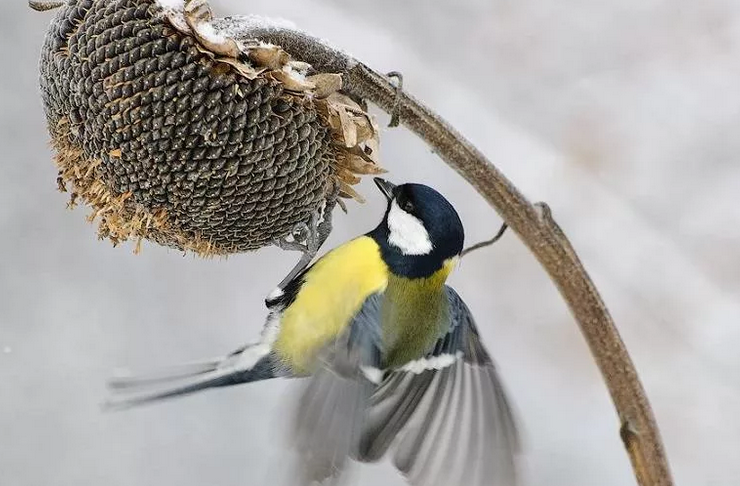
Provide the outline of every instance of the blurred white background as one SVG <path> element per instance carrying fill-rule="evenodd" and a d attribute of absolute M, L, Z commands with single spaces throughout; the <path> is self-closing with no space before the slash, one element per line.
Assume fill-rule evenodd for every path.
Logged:
<path fill-rule="evenodd" d="M 379 71 L 402 70 L 406 89 L 437 110 L 490 157 L 533 200 L 547 200 L 602 292 L 636 364 L 655 410 L 677 484 L 692 486 L 740 485 L 740 208 L 736 201 L 740 193 L 740 3 L 729 0 L 611 0 L 607 2 L 523 0 L 394 1 L 326 0 L 212 0 L 219 15 L 255 13 L 285 18 L 349 51 Z M 58 193 L 36 84 L 38 54 L 50 15 L 30 11 L 23 0 L 4 0 L 0 20 L 0 145 L 3 154 L 0 197 L 0 483 L 4 486 L 164 486 L 234 486 L 269 484 L 282 465 L 284 404 L 295 384 L 275 382 L 219 390 L 125 413 L 101 413 L 105 381 L 114 367 L 143 368 L 220 354 L 256 337 L 262 325 L 263 297 L 293 264 L 297 255 L 271 250 L 207 262 L 147 243 L 141 255 L 97 241 L 83 209 L 66 211 L 67 196 Z M 511 233 L 494 247 L 467 257 L 452 280 L 477 317 L 485 339 L 502 372 L 524 428 L 526 448 L 523 464 L 527 486 L 618 486 L 635 484 L 617 433 L 619 425 L 605 388 L 575 323 L 552 284 L 519 240 Z M 393 181 L 424 181 L 448 195 L 463 216 L 470 242 L 490 236 L 501 222 L 494 212 L 415 137 L 400 127 L 383 131 L 382 157 Z M 370 203 L 350 206 L 350 216 L 337 215 L 331 246 L 373 227 L 384 204 L 370 182 L 362 184 Z M 403 484 L 388 464 L 359 470 L 356 485 Z"/>

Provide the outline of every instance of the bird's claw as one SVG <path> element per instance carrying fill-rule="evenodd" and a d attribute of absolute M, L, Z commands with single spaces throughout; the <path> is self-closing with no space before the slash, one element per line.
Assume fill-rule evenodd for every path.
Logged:
<path fill-rule="evenodd" d="M 304 253 L 299 261 L 278 286 L 281 289 L 307 267 L 316 255 L 323 244 L 328 237 L 332 229 L 331 216 L 335 203 L 338 190 L 338 184 L 336 190 L 327 197 L 326 204 L 323 209 L 312 211 L 308 223 L 304 222 L 296 224 L 289 235 L 274 242 L 282 250 L 297 251 Z"/>
<path fill-rule="evenodd" d="M 309 252 L 311 247 L 310 240 L 315 238 L 311 227 L 305 222 L 301 222 L 296 224 L 288 235 L 284 237 L 275 240 L 275 245 L 284 250 L 293 251 L 299 251 L 303 253 Z"/>

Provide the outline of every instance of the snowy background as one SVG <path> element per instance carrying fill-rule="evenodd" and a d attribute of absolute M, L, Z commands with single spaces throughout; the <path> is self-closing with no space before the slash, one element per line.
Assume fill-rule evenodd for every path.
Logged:
<path fill-rule="evenodd" d="M 402 70 L 407 89 L 437 110 L 490 157 L 533 200 L 548 201 L 604 296 L 634 359 L 655 410 L 678 485 L 732 486 L 740 484 L 740 223 L 740 3 L 734 0 L 612 0 L 608 1 L 480 0 L 319 0 L 213 1 L 219 15 L 254 13 L 283 17 L 347 50 L 380 71 Z M 199 260 L 148 244 L 141 255 L 97 241 L 83 209 L 69 212 L 57 187 L 36 85 L 38 53 L 50 15 L 29 11 L 23 0 L 3 0 L 0 19 L 0 138 L 3 156 L 0 189 L 0 481 L 3 486 L 237 486 L 269 484 L 282 465 L 284 405 L 295 385 L 278 382 L 220 390 L 124 413 L 102 413 L 99 408 L 111 369 L 129 365 L 143 368 L 220 354 L 256 337 L 262 325 L 262 298 L 293 264 L 295 255 L 269 250 L 219 261 Z M 527 450 L 522 462 L 527 486 L 634 486 L 629 463 L 618 438 L 618 423 L 604 385 L 574 322 L 552 284 L 519 240 L 511 233 L 494 248 L 468 256 L 452 280 L 479 319 L 485 339 L 502 372 L 523 425 Z M 393 181 L 420 180 L 440 188 L 460 210 L 471 242 L 490 236 L 501 220 L 409 131 L 385 130 L 381 155 Z M 368 181 L 362 188 L 370 203 L 336 219 L 333 245 L 374 226 L 383 200 Z M 356 485 L 403 485 L 389 465 L 361 468 Z"/>

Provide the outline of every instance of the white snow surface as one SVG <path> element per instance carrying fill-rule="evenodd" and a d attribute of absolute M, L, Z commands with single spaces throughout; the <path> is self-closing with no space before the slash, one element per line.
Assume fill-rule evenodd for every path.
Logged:
<path fill-rule="evenodd" d="M 182 10 L 184 7 L 184 0 L 156 0 L 157 4 L 164 9 Z"/>

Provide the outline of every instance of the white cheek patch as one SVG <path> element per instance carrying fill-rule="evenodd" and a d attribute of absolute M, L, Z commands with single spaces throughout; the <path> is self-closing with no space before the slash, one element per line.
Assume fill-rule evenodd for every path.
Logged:
<path fill-rule="evenodd" d="M 400 249 L 404 255 L 424 255 L 428 254 L 433 250 L 433 246 L 428 234 L 422 222 L 414 216 L 402 210 L 394 199 L 391 205 L 387 219 L 389 231 L 389 236 L 388 240 L 390 244 Z"/>

